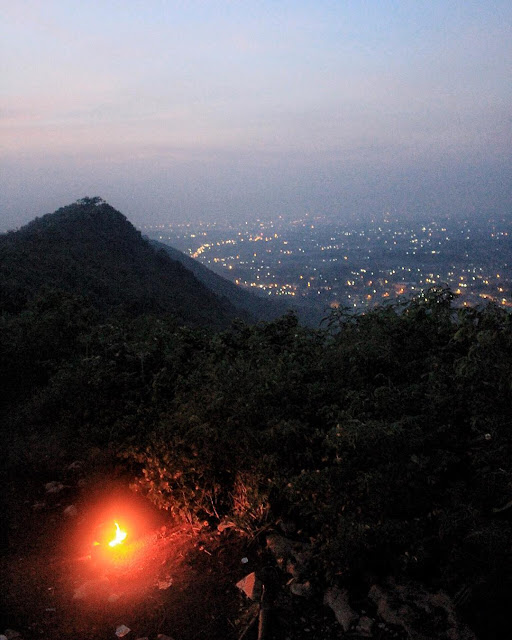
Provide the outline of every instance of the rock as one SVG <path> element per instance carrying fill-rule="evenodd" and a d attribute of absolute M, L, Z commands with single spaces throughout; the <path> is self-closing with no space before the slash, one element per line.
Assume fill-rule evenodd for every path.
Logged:
<path fill-rule="evenodd" d="M 311 596 L 313 591 L 311 583 L 309 581 L 301 582 L 294 580 L 290 584 L 290 590 L 292 594 L 302 597 L 306 597 L 306 598 Z"/>
<path fill-rule="evenodd" d="M 64 485 L 60 482 L 56 481 L 52 481 L 45 484 L 45 490 L 47 494 L 56 494 L 60 492 L 64 489 Z"/>
<path fill-rule="evenodd" d="M 367 616 L 362 616 L 359 620 L 355 628 L 355 629 L 359 636 L 371 638 L 373 635 L 372 631 L 373 629 L 374 620 L 373 620 Z"/>
<path fill-rule="evenodd" d="M 66 517 L 72 518 L 77 516 L 78 514 L 78 510 L 75 505 L 69 505 L 69 506 L 65 508 L 63 512 Z"/>
<path fill-rule="evenodd" d="M 7 637 L 5 635 L 1 634 L 0 635 L 0 640 L 7 640 Z"/>
<path fill-rule="evenodd" d="M 250 599 L 255 601 L 259 601 L 261 597 L 262 593 L 262 584 L 254 571 L 246 576 L 236 584 L 237 588 L 244 592 L 246 596 Z"/>
<path fill-rule="evenodd" d="M 349 603 L 348 592 L 346 589 L 341 590 L 337 587 L 331 587 L 326 592 L 324 596 L 324 604 L 330 607 L 333 611 L 337 620 L 345 632 L 346 632 L 350 629 L 351 625 L 357 621 L 358 617 L 354 610 L 351 607 Z"/>
<path fill-rule="evenodd" d="M 67 468 L 68 471 L 77 471 L 81 469 L 83 464 L 81 461 L 77 460 L 70 464 Z"/>
<path fill-rule="evenodd" d="M 118 601 L 120 597 L 120 595 L 116 593 L 113 593 L 108 596 L 107 602 L 112 603 L 114 603 Z"/>
<path fill-rule="evenodd" d="M 368 596 L 377 606 L 377 614 L 386 623 L 400 626 L 406 633 L 411 640 L 430 640 L 434 638 L 441 640 L 476 640 L 475 636 L 469 628 L 458 620 L 454 604 L 447 594 L 442 592 L 430 593 L 422 585 L 412 582 L 401 585 L 390 579 L 383 585 L 373 585 L 370 590 Z"/>
<path fill-rule="evenodd" d="M 22 638 L 22 634 L 19 632 L 15 630 L 10 629 L 6 629 L 4 633 L 4 637 L 8 640 L 14 640 L 18 638 Z"/>
<path fill-rule="evenodd" d="M 397 613 L 398 608 L 400 608 L 400 604 L 393 598 L 392 594 L 388 592 L 378 585 L 374 584 L 369 590 L 368 597 L 377 607 L 377 612 L 378 616 L 387 623 L 401 626 L 401 618 Z"/>
<path fill-rule="evenodd" d="M 37 502 L 32 505 L 33 510 L 36 511 L 41 511 L 46 507 L 46 503 L 44 502 Z"/>
<path fill-rule="evenodd" d="M 172 584 L 173 583 L 173 579 L 169 576 L 166 577 L 158 580 L 156 585 L 159 590 L 165 590 L 169 588 Z"/>
<path fill-rule="evenodd" d="M 123 624 L 117 627 L 115 632 L 117 637 L 121 638 L 125 636 L 132 630 L 125 625 Z"/>

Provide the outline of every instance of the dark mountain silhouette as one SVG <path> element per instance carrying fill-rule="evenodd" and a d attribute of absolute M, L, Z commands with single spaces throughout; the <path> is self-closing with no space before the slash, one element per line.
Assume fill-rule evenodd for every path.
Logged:
<path fill-rule="evenodd" d="M 103 313 L 117 308 L 131 315 L 172 313 L 179 322 L 195 325 L 226 326 L 236 317 L 250 320 L 249 314 L 236 308 L 227 298 L 221 298 L 212 292 L 178 261 L 171 259 L 168 251 L 155 250 L 128 221 L 124 215 L 99 198 L 85 198 L 55 212 L 36 219 L 17 231 L 0 235 L 0 310 L 17 314 L 46 287 L 82 296 Z"/>

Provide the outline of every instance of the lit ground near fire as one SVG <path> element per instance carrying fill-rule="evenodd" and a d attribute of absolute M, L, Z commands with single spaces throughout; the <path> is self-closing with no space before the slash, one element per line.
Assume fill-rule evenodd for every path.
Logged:
<path fill-rule="evenodd" d="M 26 640 L 30 638 L 88 639 L 115 638 L 117 626 L 124 625 L 131 629 L 130 638 L 152 637 L 163 634 L 179 639 L 235 637 L 241 602 L 235 584 L 254 563 L 242 564 L 241 559 L 252 552 L 244 547 L 248 542 L 237 537 L 167 522 L 141 498 L 135 498 L 117 485 L 107 486 L 103 484 L 78 491 L 67 487 L 50 500 L 48 494 L 43 507 L 44 487 L 24 484 L 22 497 L 17 486 L 11 487 L 9 548 L 2 558 L 5 609 L 2 615 L 2 629 L 9 628 L 19 631 Z M 104 520 L 114 512 L 120 520 L 123 515 L 130 524 L 126 541 L 112 549 L 103 544 L 95 545 L 98 531 L 111 525 Z M 75 517 L 66 517 L 63 513 L 71 498 L 78 509 Z"/>
<path fill-rule="evenodd" d="M 37 474 L 28 472 L 22 477 L 13 477 L 4 488 L 6 544 L 0 557 L 3 605 L 0 615 L 0 634 L 8 629 L 19 632 L 19 640 L 45 639 L 58 640 L 116 640 L 116 631 L 123 625 L 130 630 L 124 640 L 171 638 L 175 640 L 256 640 L 259 604 L 250 601 L 235 585 L 250 572 L 275 567 L 275 560 L 265 548 L 265 531 L 253 540 L 228 529 L 220 533 L 213 527 L 197 527 L 171 521 L 167 514 L 156 511 L 144 498 L 127 489 L 130 478 L 117 476 L 117 470 L 106 464 L 91 472 L 82 467 L 60 474 Z M 321 638 L 333 640 L 341 637 L 341 628 L 319 601 L 288 597 L 276 603 L 267 640 Z M 116 533 L 116 521 L 126 537 L 121 544 L 109 546 Z M 290 576 L 277 572 L 282 589 Z"/>

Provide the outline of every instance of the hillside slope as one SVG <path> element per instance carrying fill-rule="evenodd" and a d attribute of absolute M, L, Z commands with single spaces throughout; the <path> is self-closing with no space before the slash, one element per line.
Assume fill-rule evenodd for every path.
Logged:
<path fill-rule="evenodd" d="M 239 310 L 252 315 L 260 320 L 272 320 L 286 313 L 291 307 L 285 303 L 280 301 L 262 299 L 253 293 L 240 287 L 209 269 L 204 265 L 171 246 L 151 239 L 150 244 L 157 250 L 164 250 L 170 258 L 179 262 L 197 277 L 196 278 L 217 295 L 226 298 Z"/>
<path fill-rule="evenodd" d="M 0 236 L 0 309 L 12 313 L 18 313 L 45 288 L 49 287 L 84 297 L 99 310 L 106 311 L 116 308 L 133 315 L 171 313 L 182 323 L 197 325 L 227 326 L 231 320 L 240 314 L 226 298 L 222 299 L 214 294 L 187 269 L 163 251 L 155 251 L 123 215 L 99 198 L 84 198 L 51 214 L 38 218 L 19 230 Z"/>

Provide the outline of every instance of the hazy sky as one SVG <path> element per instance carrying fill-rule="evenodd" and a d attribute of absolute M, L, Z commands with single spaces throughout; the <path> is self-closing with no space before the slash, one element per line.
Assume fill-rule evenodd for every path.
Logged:
<path fill-rule="evenodd" d="M 352 213 L 363 217 L 392 207 L 404 214 L 447 212 L 473 214 L 510 213 L 512 200 L 512 3 L 508 0 L 388 0 L 285 1 L 43 0 L 0 0 L 1 130 L 0 229 L 12 228 L 86 195 L 101 195 L 136 224 L 302 214 L 306 211 L 343 217 Z"/>

